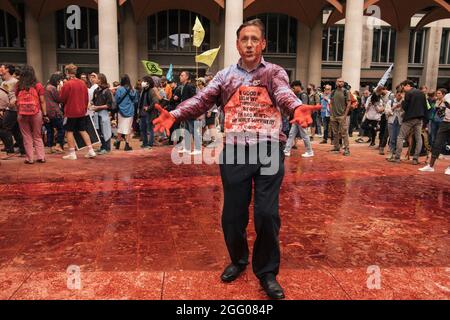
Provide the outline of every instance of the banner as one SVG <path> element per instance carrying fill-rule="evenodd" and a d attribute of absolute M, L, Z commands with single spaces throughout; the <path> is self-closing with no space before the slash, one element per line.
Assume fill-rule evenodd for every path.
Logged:
<path fill-rule="evenodd" d="M 142 60 L 142 62 L 145 68 L 147 73 L 150 75 L 154 75 L 161 76 L 163 75 L 163 71 L 160 67 L 158 63 L 150 61 Z"/>
<path fill-rule="evenodd" d="M 385 86 L 388 80 L 391 76 L 391 72 L 392 72 L 394 65 L 393 63 L 387 71 L 386 71 L 384 75 L 379 82 L 376 88 L 377 90 L 377 88 Z"/>
<path fill-rule="evenodd" d="M 214 49 L 212 49 L 201 54 L 196 56 L 195 59 L 196 62 L 205 64 L 211 67 L 214 62 L 221 47 Z"/>
<path fill-rule="evenodd" d="M 198 17 L 196 17 L 196 21 L 194 26 L 193 29 L 194 33 L 193 38 L 193 44 L 195 47 L 199 47 L 201 46 L 205 36 L 205 31 Z"/>

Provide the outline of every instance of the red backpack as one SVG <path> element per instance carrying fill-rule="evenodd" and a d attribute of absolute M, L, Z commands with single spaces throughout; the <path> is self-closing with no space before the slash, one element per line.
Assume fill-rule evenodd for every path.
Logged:
<path fill-rule="evenodd" d="M 20 91 L 17 97 L 17 101 L 18 111 L 19 115 L 35 115 L 39 112 L 40 104 L 40 99 L 37 91 L 36 88 L 32 87 L 28 90 L 24 89 Z"/>

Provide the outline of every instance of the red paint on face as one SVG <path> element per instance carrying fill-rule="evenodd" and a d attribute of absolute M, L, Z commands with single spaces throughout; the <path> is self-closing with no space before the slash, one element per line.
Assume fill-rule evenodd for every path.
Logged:
<path fill-rule="evenodd" d="M 242 29 L 236 44 L 239 53 L 241 57 L 244 64 L 249 65 L 255 64 L 259 62 L 262 56 L 262 52 L 266 49 L 266 40 L 263 38 L 261 30 L 255 26 L 249 26 Z"/>

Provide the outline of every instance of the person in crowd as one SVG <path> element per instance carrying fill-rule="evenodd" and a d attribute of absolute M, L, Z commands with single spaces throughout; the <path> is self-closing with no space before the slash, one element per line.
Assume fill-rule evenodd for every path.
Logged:
<path fill-rule="evenodd" d="M 321 104 L 320 95 L 317 90 L 315 85 L 313 84 L 309 84 L 307 88 L 308 100 L 307 104 L 312 105 L 319 105 Z M 321 125 L 321 117 L 319 117 L 320 111 L 317 111 L 312 114 L 313 119 L 313 123 L 311 126 L 311 142 L 316 134 L 320 137 L 322 136 Z"/>
<path fill-rule="evenodd" d="M 132 147 L 130 146 L 132 134 L 132 129 L 133 119 L 135 111 L 135 102 L 138 98 L 136 90 L 132 87 L 130 79 L 128 75 L 124 75 L 121 80 L 120 85 L 116 92 L 115 97 L 118 107 L 118 134 L 116 142 L 114 144 L 116 150 L 119 150 L 122 139 L 122 137 L 125 137 L 125 151 L 131 151 Z"/>
<path fill-rule="evenodd" d="M 321 144 L 327 144 L 329 136 L 331 109 L 330 110 L 331 96 L 332 89 L 331 85 L 325 85 L 323 95 L 322 93 L 321 102 L 321 115 L 323 127 L 324 128 L 323 133 L 323 138 L 321 142 Z"/>
<path fill-rule="evenodd" d="M 181 153 L 189 153 L 192 155 L 196 155 L 201 153 L 201 138 L 195 132 L 195 125 L 196 119 L 189 119 L 184 122 L 185 124 L 185 128 L 190 135 L 190 137 L 183 137 L 184 141 L 184 147 L 178 151 Z M 191 74 L 187 71 L 182 71 L 179 76 L 180 82 L 180 88 L 174 96 L 174 100 L 181 103 L 191 98 L 196 95 L 196 88 L 190 82 Z M 191 144 L 192 138 L 194 141 L 194 149 L 195 150 L 191 151 L 192 142 Z"/>
<path fill-rule="evenodd" d="M 349 156 L 350 154 L 349 139 L 347 121 L 347 117 L 350 111 L 351 105 L 351 94 L 348 90 L 344 88 L 345 83 L 343 79 L 339 78 L 336 83 L 336 88 L 331 94 L 331 113 L 330 122 L 333 133 L 333 144 L 334 146 L 331 152 L 338 153 L 340 152 L 341 146 L 339 142 L 340 138 L 344 139 L 343 140 L 344 146 L 344 156 Z"/>
<path fill-rule="evenodd" d="M 304 158 L 309 158 L 314 156 L 314 154 L 311 143 L 310 138 L 306 131 L 301 125 L 297 124 L 292 124 L 289 134 L 289 137 L 284 150 L 284 154 L 288 157 L 291 156 L 291 150 L 294 145 L 297 134 L 299 134 L 303 141 L 306 149 L 306 152 L 301 156 Z M 305 101 L 306 105 L 308 100 L 308 95 L 303 91 L 302 82 L 298 80 L 291 83 L 291 87 L 294 93 L 299 99 L 301 102 Z"/>
<path fill-rule="evenodd" d="M 88 153 L 84 156 L 87 158 L 95 158 L 96 154 L 92 146 L 91 140 L 87 132 L 88 122 L 89 120 L 86 116 L 89 99 L 88 90 L 85 84 L 82 80 L 76 78 L 77 68 L 74 64 L 70 64 L 65 67 L 65 72 L 68 79 L 63 85 L 60 92 L 60 100 L 59 102 L 63 104 L 64 113 L 64 117 L 67 118 L 65 125 L 66 135 L 69 151 L 68 155 L 62 157 L 66 160 L 78 160 L 75 151 L 76 142 L 75 144 L 74 132 L 79 132 L 79 133 L 88 149 Z"/>
<path fill-rule="evenodd" d="M 20 155 L 25 157 L 25 148 L 24 148 L 22 135 L 19 126 L 17 118 L 18 118 L 16 103 L 16 92 L 15 92 L 18 80 L 14 75 L 18 72 L 14 65 L 8 64 L 2 64 L 0 67 L 0 76 L 2 80 L 0 87 L 6 95 L 4 95 L 5 99 L 3 104 L 4 108 L 3 118 L 1 121 L 0 137 L 5 147 L 4 151 L 8 154 L 12 155 L 15 153 L 14 146 L 16 145 L 19 149 Z"/>
<path fill-rule="evenodd" d="M 49 119 L 47 114 L 45 96 L 45 90 L 41 83 L 37 81 L 33 67 L 27 65 L 22 68 L 20 80 L 18 81 L 16 89 L 18 121 L 26 154 L 25 164 L 34 164 L 34 153 L 36 153 L 38 163 L 45 163 L 45 152 L 42 137 L 42 132 L 43 122 L 48 123 Z"/>
<path fill-rule="evenodd" d="M 419 165 L 419 158 L 422 147 L 422 138 L 421 133 L 423 124 L 423 120 L 427 113 L 427 104 L 426 97 L 422 91 L 414 88 L 414 83 L 410 80 L 405 80 L 401 85 L 402 90 L 405 92 L 405 98 L 403 102 L 402 107 L 405 112 L 399 135 L 397 140 L 395 157 L 389 160 L 394 163 L 400 163 L 402 149 L 403 147 L 403 141 L 408 137 L 410 132 L 413 131 L 415 142 L 415 150 L 413 158 L 413 165 Z"/>
<path fill-rule="evenodd" d="M 165 92 L 165 96 L 168 101 L 169 101 L 172 99 L 173 91 L 171 86 L 168 82 L 167 78 L 164 76 L 162 76 L 161 79 L 161 88 L 163 88 Z"/>
<path fill-rule="evenodd" d="M 386 115 L 384 112 L 382 113 L 379 125 L 380 129 L 379 136 L 379 154 L 384 156 L 385 152 L 385 148 L 387 144 L 389 137 L 388 124 Z M 385 86 L 383 86 L 379 88 L 377 94 L 379 94 L 383 105 L 383 108 L 386 108 L 386 106 L 389 102 L 393 103 L 391 102 L 395 99 L 395 95 Z"/>
<path fill-rule="evenodd" d="M 113 94 L 108 83 L 105 75 L 101 73 L 97 74 L 97 82 L 98 88 L 95 90 L 91 107 L 91 110 L 95 112 L 94 117 L 94 122 L 100 138 L 101 146 L 97 153 L 100 155 L 104 155 L 111 152 L 111 145 L 112 131 L 110 113 L 112 110 L 114 101 L 113 98 Z"/>
<path fill-rule="evenodd" d="M 394 100 L 389 100 L 386 106 L 385 113 L 387 118 L 389 135 L 390 139 L 389 148 L 391 155 L 390 159 L 395 157 L 397 145 L 397 141 L 403 119 L 404 112 L 402 108 L 403 99 L 403 95 L 402 91 L 397 91 Z"/>
<path fill-rule="evenodd" d="M 141 84 L 142 90 L 138 106 L 140 121 L 139 120 L 141 139 L 142 137 L 142 143 L 141 148 L 147 149 L 151 149 L 154 144 L 154 127 L 152 121 L 158 117 L 158 112 L 155 107 L 155 104 L 160 102 L 162 98 L 159 93 L 158 89 L 155 85 L 153 78 L 149 76 L 145 76 L 142 80 Z"/>
<path fill-rule="evenodd" d="M 63 75 L 58 72 L 53 74 L 52 74 L 45 88 L 45 99 L 46 103 L 47 113 L 49 120 L 45 125 L 47 133 L 47 146 L 50 150 L 51 153 L 64 153 L 64 144 L 65 132 L 63 124 L 64 117 L 63 112 L 61 108 L 59 90 L 58 92 L 58 87 L 62 87 L 63 83 Z M 55 129 L 57 133 L 57 142 L 55 145 L 55 140 L 54 135 Z"/>
<path fill-rule="evenodd" d="M 364 129 L 368 131 L 371 143 L 370 143 L 369 147 L 372 147 L 376 145 L 375 143 L 377 131 L 378 130 L 381 117 L 385 110 L 383 102 L 380 95 L 375 91 L 369 98 L 366 103 L 366 116 L 365 114 L 366 119 L 364 123 Z"/>
<path fill-rule="evenodd" d="M 448 92 L 445 88 L 441 88 L 436 91 L 436 99 L 432 104 L 432 108 L 430 113 L 429 126 L 430 144 L 432 147 L 436 139 L 438 130 L 440 125 L 444 119 L 445 115 L 445 97 Z"/>
<path fill-rule="evenodd" d="M 434 172 L 435 168 L 434 167 L 438 158 L 444 147 L 450 140 L 450 94 L 445 94 L 444 101 L 445 109 L 443 109 L 444 117 L 439 127 L 436 137 L 435 141 L 432 148 L 432 154 L 431 159 L 429 164 L 419 170 L 422 172 Z M 445 171 L 445 175 L 450 175 L 450 165 Z M 443 89 L 439 89 L 439 91 Z"/>

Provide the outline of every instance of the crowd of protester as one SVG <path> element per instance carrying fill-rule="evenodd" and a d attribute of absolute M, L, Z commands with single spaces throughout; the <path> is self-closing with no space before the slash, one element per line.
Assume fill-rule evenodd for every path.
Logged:
<path fill-rule="evenodd" d="M 203 146 L 215 146 L 218 129 L 223 131 L 223 114 L 217 106 L 201 117 L 174 126 L 170 134 L 181 127 L 189 132 L 190 136 L 177 136 L 173 141 L 165 134 L 154 133 L 153 121 L 159 114 L 154 104 L 159 104 L 169 111 L 175 110 L 180 103 L 192 97 L 205 88 L 214 77 L 209 72 L 205 77 L 194 79 L 188 71 L 181 71 L 178 82 L 163 77 L 145 76 L 133 85 L 127 74 L 111 84 L 103 73 L 78 74 L 76 65 L 66 65 L 64 72 L 55 72 L 46 83 L 38 83 L 32 66 L 25 66 L 19 69 L 12 65 L 2 64 L 0 68 L 0 136 L 7 158 L 16 155 L 24 158 L 25 164 L 46 163 L 46 153 L 64 154 L 63 160 L 77 160 L 76 148 L 81 144 L 88 150 L 84 157 L 91 158 L 110 153 L 112 148 L 117 150 L 132 151 L 132 138 L 140 139 L 142 149 L 151 149 L 156 145 L 178 144 L 180 153 L 200 154 Z M 426 156 L 429 161 L 420 171 L 433 172 L 435 162 L 443 154 L 449 154 L 450 132 L 450 94 L 443 88 L 431 93 L 427 87 L 415 88 L 413 82 L 406 80 L 391 92 L 387 87 L 365 88 L 360 92 L 352 89 L 342 78 L 333 83 L 328 83 L 320 87 L 310 83 L 306 87 L 299 81 L 291 82 L 292 90 L 304 104 L 322 106 L 321 110 L 312 114 L 313 124 L 307 129 L 295 124 L 291 126 L 289 117 L 283 117 L 283 128 L 287 141 L 284 152 L 286 156 L 292 156 L 292 149 L 297 149 L 296 139 L 301 137 L 306 151 L 300 155 L 305 158 L 314 157 L 313 140 L 320 137 L 320 144 L 332 144 L 330 152 L 350 157 L 350 138 L 357 134 L 356 142 L 377 150 L 380 155 L 388 154 L 387 160 L 393 163 L 400 163 L 403 149 L 407 148 L 406 156 L 415 165 L 419 164 L 419 156 Z M 206 137 L 208 141 L 202 141 L 201 137 Z M 450 166 L 445 173 L 450 174 Z"/>

